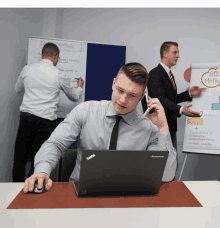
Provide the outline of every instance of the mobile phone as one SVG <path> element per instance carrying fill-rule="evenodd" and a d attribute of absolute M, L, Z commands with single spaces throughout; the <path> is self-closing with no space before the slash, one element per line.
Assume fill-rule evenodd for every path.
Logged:
<path fill-rule="evenodd" d="M 144 115 L 147 115 L 146 111 L 147 111 L 148 107 L 147 102 L 148 102 L 147 95 L 146 93 L 141 101 L 144 114 L 145 112 L 146 114 Z M 154 108 L 148 112 L 151 114 L 156 111 L 155 110 L 155 109 Z"/>

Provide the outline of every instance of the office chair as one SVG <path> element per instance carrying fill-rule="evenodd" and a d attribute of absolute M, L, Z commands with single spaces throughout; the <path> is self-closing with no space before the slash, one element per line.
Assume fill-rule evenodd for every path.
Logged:
<path fill-rule="evenodd" d="M 69 182 L 70 175 L 71 175 L 74 169 L 76 161 L 77 156 L 77 152 L 76 149 L 67 149 L 67 150 L 64 154 L 60 160 L 59 169 L 59 182 Z"/>

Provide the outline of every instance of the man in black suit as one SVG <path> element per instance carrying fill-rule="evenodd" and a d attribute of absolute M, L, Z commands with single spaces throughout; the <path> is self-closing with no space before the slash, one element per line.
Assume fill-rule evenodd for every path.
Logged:
<path fill-rule="evenodd" d="M 171 71 L 171 67 L 176 65 L 179 57 L 179 52 L 178 45 L 176 42 L 168 42 L 164 42 L 161 47 L 160 52 L 161 57 L 161 61 L 158 66 L 151 70 L 149 74 L 149 79 L 147 87 L 149 96 L 153 98 L 159 98 L 161 103 L 164 108 L 169 128 L 173 145 L 177 151 L 177 141 L 176 137 L 177 127 L 177 117 L 179 117 L 183 114 L 187 116 L 194 117 L 200 117 L 200 114 L 190 109 L 191 105 L 181 106 L 177 104 L 186 101 L 191 101 L 193 96 L 200 96 L 203 89 L 196 86 L 192 87 L 189 91 L 187 91 L 177 94 L 177 88 L 174 77 Z M 146 99 L 145 97 L 142 99 Z"/>

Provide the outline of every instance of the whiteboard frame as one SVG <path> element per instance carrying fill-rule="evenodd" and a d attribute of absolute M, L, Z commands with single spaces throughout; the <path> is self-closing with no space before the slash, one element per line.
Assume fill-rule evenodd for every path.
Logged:
<path fill-rule="evenodd" d="M 208 155 L 220 155 L 220 149 L 218 150 L 214 149 L 204 150 L 208 152 L 209 153 L 202 153 L 201 150 L 198 152 L 197 153 L 197 149 L 184 148 L 184 151 L 181 152 L 186 154 L 185 155 L 185 156 L 183 164 L 178 181 L 181 181 L 183 171 L 184 171 L 185 166 L 188 155 L 189 154 L 191 153 L 192 154 Z M 216 68 L 220 68 L 220 62 L 215 62 L 217 63 L 195 63 L 190 65 L 191 69 L 199 69 Z M 191 89 L 191 86 L 190 87 Z"/>
<path fill-rule="evenodd" d="M 32 38 L 45 39 L 60 40 L 64 41 L 79 42 L 91 43 L 98 44 L 110 45 L 121 46 L 126 46 L 126 51 L 127 49 L 127 45 L 119 44 L 105 43 L 96 42 L 86 41 L 73 40 L 67 39 L 56 38 L 44 37 L 31 36 L 27 39 Z"/>

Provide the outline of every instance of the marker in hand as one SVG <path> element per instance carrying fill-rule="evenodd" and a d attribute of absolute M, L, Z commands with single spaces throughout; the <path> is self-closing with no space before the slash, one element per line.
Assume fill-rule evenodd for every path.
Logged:
<path fill-rule="evenodd" d="M 84 80 L 80 77 L 78 78 L 74 78 L 77 79 L 78 85 L 78 87 L 82 87 L 84 83 Z"/>

